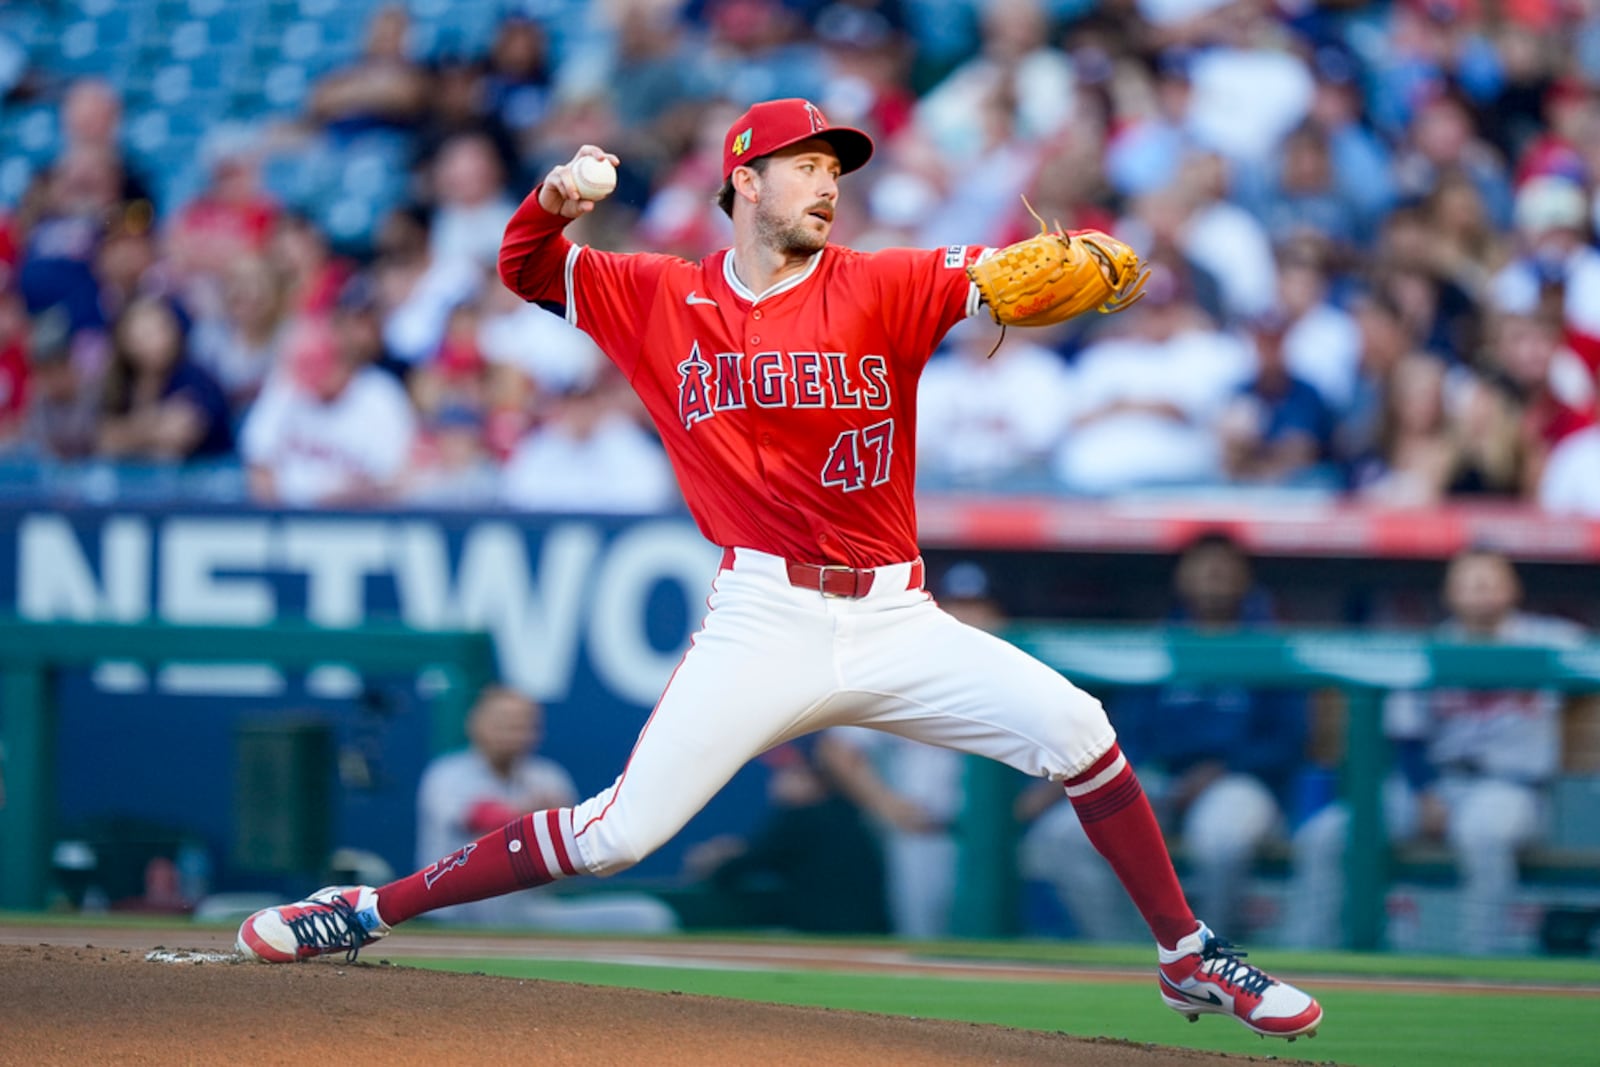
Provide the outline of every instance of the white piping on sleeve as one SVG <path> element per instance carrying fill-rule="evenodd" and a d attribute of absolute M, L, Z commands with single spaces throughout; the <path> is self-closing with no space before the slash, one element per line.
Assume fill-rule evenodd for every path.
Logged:
<path fill-rule="evenodd" d="M 970 283 L 965 308 L 967 317 L 976 316 L 983 307 L 983 300 L 980 292 L 975 284 Z M 981 262 L 996 254 L 999 250 L 990 246 L 982 251 L 974 262 Z"/>
<path fill-rule="evenodd" d="M 586 246 L 574 244 L 569 250 L 565 261 L 564 274 L 566 321 L 574 327 L 578 326 L 575 296 L 574 281 L 575 265 L 578 257 Z"/>

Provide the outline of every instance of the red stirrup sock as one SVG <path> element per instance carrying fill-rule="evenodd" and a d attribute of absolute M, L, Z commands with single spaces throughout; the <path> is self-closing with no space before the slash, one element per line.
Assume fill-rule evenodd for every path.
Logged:
<path fill-rule="evenodd" d="M 1174 870 L 1161 830 L 1131 766 L 1115 744 L 1082 773 L 1064 781 L 1066 792 L 1091 843 L 1109 863 L 1161 946 L 1171 948 L 1198 928 Z"/>
<path fill-rule="evenodd" d="M 580 873 L 572 827 L 572 808 L 540 810 L 517 818 L 421 870 L 377 889 L 378 909 L 381 920 L 391 926 L 437 908 L 476 901 L 540 885 Z"/>

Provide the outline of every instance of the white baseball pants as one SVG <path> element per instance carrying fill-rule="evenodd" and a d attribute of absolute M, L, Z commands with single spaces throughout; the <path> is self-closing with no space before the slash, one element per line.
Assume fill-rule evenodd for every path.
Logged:
<path fill-rule="evenodd" d="M 829 726 L 863 725 L 998 760 L 1028 774 L 1059 780 L 1080 772 L 1111 747 L 1115 736 L 1100 703 L 1045 665 L 991 634 L 960 623 L 938 608 L 926 591 L 907 588 L 911 563 L 878 567 L 870 592 L 860 599 L 831 598 L 790 584 L 782 558 L 740 547 L 732 568 L 719 571 L 708 602 L 709 612 L 641 732 L 625 769 L 613 785 L 573 809 L 578 856 L 588 872 L 605 876 L 628 868 L 671 839 L 747 761 L 778 744 Z"/>

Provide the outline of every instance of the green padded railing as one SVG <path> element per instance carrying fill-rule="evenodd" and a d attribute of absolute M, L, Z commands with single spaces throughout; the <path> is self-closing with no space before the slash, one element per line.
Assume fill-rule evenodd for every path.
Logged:
<path fill-rule="evenodd" d="M 1347 851 L 1346 941 L 1351 948 L 1374 949 L 1381 946 L 1387 851 L 1379 796 L 1388 758 L 1381 720 L 1381 699 L 1388 690 L 1442 687 L 1554 689 L 1571 692 L 1600 690 L 1600 642 L 1562 648 L 1443 642 L 1415 633 L 1279 630 L 1211 635 L 1177 629 L 1105 628 L 1029 624 L 1010 627 L 1002 635 L 1092 693 L 1120 686 L 1178 683 L 1236 684 L 1280 688 L 1337 688 L 1344 692 L 1348 709 L 1343 791 L 1351 810 L 1351 847 Z M 1016 904 L 1015 824 L 1010 812 L 1015 773 L 991 761 L 972 759 L 967 768 L 968 807 L 963 828 L 962 876 L 957 903 L 957 933 L 969 936 L 1000 936 L 1013 931 Z"/>
<path fill-rule="evenodd" d="M 494 647 L 489 634 L 473 632 L 421 632 L 394 626 L 368 626 L 340 631 L 287 623 L 258 628 L 128 624 L 37 623 L 0 619 L 0 737 L 4 742 L 5 803 L 0 806 L 0 908 L 39 909 L 47 902 L 49 856 L 55 824 L 55 725 L 50 674 L 63 667 L 85 667 L 103 661 L 126 661 L 151 666 L 172 662 L 265 662 L 291 670 L 334 663 L 365 671 L 414 673 L 429 666 L 444 671 L 447 682 L 432 704 L 432 748 L 438 752 L 464 744 L 465 715 L 478 691 L 497 677 Z"/>

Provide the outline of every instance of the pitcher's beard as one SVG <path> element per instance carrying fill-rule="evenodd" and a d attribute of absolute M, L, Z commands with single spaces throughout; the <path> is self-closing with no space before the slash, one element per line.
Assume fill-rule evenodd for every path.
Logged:
<path fill-rule="evenodd" d="M 826 233 L 818 233 L 803 222 L 796 221 L 787 223 L 768 217 L 762 217 L 758 222 L 758 229 L 763 243 L 785 256 L 810 256 L 826 246 Z"/>

